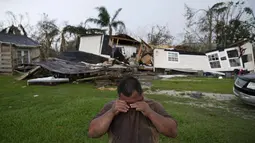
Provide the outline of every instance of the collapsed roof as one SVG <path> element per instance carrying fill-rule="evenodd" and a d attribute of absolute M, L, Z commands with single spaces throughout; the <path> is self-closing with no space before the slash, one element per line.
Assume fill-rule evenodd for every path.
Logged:
<path fill-rule="evenodd" d="M 140 42 L 128 35 L 124 34 L 117 34 L 119 35 L 114 35 L 110 38 L 114 40 L 112 41 L 115 43 L 117 43 L 121 45 L 140 45 Z"/>
<path fill-rule="evenodd" d="M 93 64 L 102 63 L 109 60 L 107 59 L 109 58 L 107 58 L 97 55 L 85 52 L 79 51 L 74 51 L 72 52 L 63 52 L 57 57 L 60 59 L 76 62 L 80 62 L 82 61 L 84 62 Z"/>
<path fill-rule="evenodd" d="M 69 61 L 56 58 L 52 58 L 54 59 L 48 59 L 48 60 L 35 63 L 33 64 L 39 66 L 40 66 L 52 72 L 53 72 L 61 74 L 82 74 L 94 72 L 100 71 L 98 70 L 92 69 L 84 64 L 76 62 Z"/>

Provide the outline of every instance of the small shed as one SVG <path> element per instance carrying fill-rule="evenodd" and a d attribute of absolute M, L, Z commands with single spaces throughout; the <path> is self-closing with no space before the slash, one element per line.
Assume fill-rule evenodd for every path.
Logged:
<path fill-rule="evenodd" d="M 28 37 L 20 35 L 16 35 L 10 34 L 0 33 L 0 73 L 10 73 L 19 65 L 25 64 L 29 64 L 33 61 L 39 61 L 40 59 L 40 47 L 39 43 L 35 41 Z"/>

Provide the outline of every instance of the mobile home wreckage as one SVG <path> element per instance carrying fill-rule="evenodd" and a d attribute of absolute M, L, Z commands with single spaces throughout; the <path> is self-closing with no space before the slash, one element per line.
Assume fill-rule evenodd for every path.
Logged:
<path fill-rule="evenodd" d="M 183 50 L 179 50 L 172 48 L 168 48 L 166 49 L 162 48 L 154 49 L 153 55 L 154 61 L 154 71 L 162 70 L 172 70 L 184 72 L 199 72 L 197 71 L 209 72 L 219 74 L 226 73 L 230 73 L 236 70 L 241 70 L 239 69 L 246 70 L 252 72 L 255 70 L 254 49 L 251 43 L 246 41 L 244 41 L 232 45 L 226 48 L 218 48 L 214 50 L 208 51 L 205 53 L 192 52 L 188 52 Z"/>
<path fill-rule="evenodd" d="M 204 53 L 192 52 L 183 51 L 179 50 L 176 50 L 173 48 L 169 49 L 154 49 L 154 71 L 165 69 L 187 72 L 196 72 L 200 70 L 203 71 L 207 71 L 209 68 L 206 55 Z"/>
<path fill-rule="evenodd" d="M 193 52 L 189 52 L 185 50 L 170 48 L 153 48 L 142 40 L 140 42 L 129 36 L 124 34 L 116 35 L 110 37 L 107 35 L 97 34 L 95 35 L 88 35 L 81 37 L 79 51 L 63 52 L 55 58 L 50 58 L 45 61 L 37 62 L 33 62 L 34 68 L 19 78 L 20 80 L 32 77 L 35 78 L 44 78 L 42 79 L 31 80 L 33 84 L 35 81 L 39 82 L 43 79 L 45 82 L 74 81 L 78 82 L 87 81 L 107 81 L 102 84 L 116 83 L 121 77 L 137 73 L 137 69 L 143 70 L 165 71 L 169 70 L 178 72 L 191 73 L 191 74 L 208 73 L 220 75 L 224 75 L 228 72 L 232 72 L 236 69 L 246 69 L 253 72 L 255 67 L 254 62 L 254 51 L 251 43 L 247 42 L 241 42 L 233 45 L 227 48 L 210 51 L 205 53 Z M 62 78 L 62 80 L 54 78 Z M 133 59 L 133 65 L 131 59 Z"/>
<path fill-rule="evenodd" d="M 237 43 L 230 46 L 226 48 L 220 48 L 206 52 L 206 55 L 210 66 L 210 70 L 214 71 L 229 72 L 233 71 L 236 69 L 241 69 L 249 71 L 254 71 L 255 69 L 254 51 L 253 47 L 251 43 L 246 41 L 242 41 L 242 42 Z"/>
<path fill-rule="evenodd" d="M 40 51 L 39 47 L 40 47 L 39 43 L 25 36 L 19 35 L 0 33 L 0 72 L 5 73 L 11 73 L 20 65 L 33 63 L 31 62 L 38 62 L 40 59 Z"/>

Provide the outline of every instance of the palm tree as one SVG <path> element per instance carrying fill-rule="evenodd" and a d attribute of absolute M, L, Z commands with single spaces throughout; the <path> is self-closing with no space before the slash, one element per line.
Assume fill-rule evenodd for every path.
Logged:
<path fill-rule="evenodd" d="M 106 8 L 102 6 L 100 7 L 95 8 L 98 10 L 99 14 L 98 13 L 98 18 L 90 18 L 86 20 L 86 22 L 90 22 L 94 23 L 98 25 L 102 28 L 103 27 L 108 27 L 110 37 L 112 34 L 112 29 L 117 30 L 119 26 L 120 27 L 121 27 L 125 29 L 125 25 L 123 21 L 116 20 L 116 19 L 118 15 L 122 9 L 123 8 L 119 8 L 115 13 L 113 17 L 110 16 Z"/>

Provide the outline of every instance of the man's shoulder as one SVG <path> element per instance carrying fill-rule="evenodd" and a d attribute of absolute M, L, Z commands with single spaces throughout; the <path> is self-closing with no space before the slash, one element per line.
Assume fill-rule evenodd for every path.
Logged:
<path fill-rule="evenodd" d="M 150 106 L 153 107 L 157 108 L 158 106 L 162 106 L 159 102 L 155 101 L 156 100 L 146 98 L 144 101 Z"/>
<path fill-rule="evenodd" d="M 158 102 L 152 99 L 146 98 L 144 98 L 144 101 L 149 104 L 157 104 Z"/>

